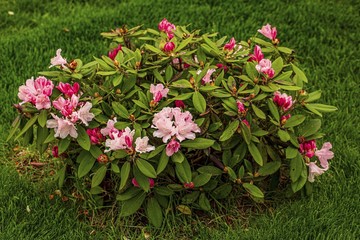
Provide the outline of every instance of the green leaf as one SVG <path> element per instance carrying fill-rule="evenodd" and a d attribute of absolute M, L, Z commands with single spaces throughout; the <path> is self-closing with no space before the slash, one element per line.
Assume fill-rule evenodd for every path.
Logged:
<path fill-rule="evenodd" d="M 320 112 L 333 112 L 339 110 L 335 107 L 330 105 L 322 104 L 305 104 L 305 106 L 309 108 L 310 107 Z"/>
<path fill-rule="evenodd" d="M 175 163 L 182 163 L 185 158 L 185 156 L 181 153 L 183 152 L 179 151 L 175 153 L 171 156 L 172 161 Z"/>
<path fill-rule="evenodd" d="M 92 188 L 99 185 L 102 182 L 105 177 L 107 169 L 107 167 L 108 166 L 104 165 L 102 166 L 98 169 L 97 170 L 92 178 L 91 187 Z"/>
<path fill-rule="evenodd" d="M 192 99 L 193 103 L 196 110 L 201 113 L 205 112 L 206 108 L 206 101 L 202 94 L 199 92 L 197 91 L 193 93 Z"/>
<path fill-rule="evenodd" d="M 249 183 L 244 183 L 243 186 L 247 192 L 253 196 L 253 197 L 260 198 L 264 198 L 264 195 L 262 191 L 256 186 Z"/>
<path fill-rule="evenodd" d="M 101 154 L 103 154 L 102 150 L 97 146 L 93 145 L 92 145 L 90 149 L 90 152 L 93 157 L 97 159 Z"/>
<path fill-rule="evenodd" d="M 290 140 L 290 136 L 287 131 L 279 129 L 278 131 L 278 135 L 280 139 L 282 142 L 286 142 Z"/>
<path fill-rule="evenodd" d="M 126 162 L 122 165 L 120 173 L 121 180 L 120 178 L 120 185 L 119 190 L 122 190 L 125 186 L 129 177 L 130 172 L 131 168 L 131 166 L 130 162 Z"/>
<path fill-rule="evenodd" d="M 246 144 L 250 144 L 252 136 L 250 131 L 249 127 L 242 122 L 241 123 L 241 133 L 246 143 Z"/>
<path fill-rule="evenodd" d="M 259 75 L 259 74 L 256 69 L 255 66 L 255 64 L 251 62 L 247 62 L 245 66 L 245 69 L 248 76 L 253 80 Z"/>
<path fill-rule="evenodd" d="M 120 217 L 124 217 L 129 216 L 135 213 L 140 208 L 144 201 L 146 197 L 146 194 L 143 192 L 139 192 L 136 196 L 130 199 L 123 201 L 121 208 L 120 215 Z"/>
<path fill-rule="evenodd" d="M 111 164 L 111 168 L 112 172 L 113 172 L 117 174 L 121 173 L 120 169 L 117 163 L 112 162 Z"/>
<path fill-rule="evenodd" d="M 149 222 L 155 226 L 155 227 L 160 228 L 162 224 L 163 220 L 163 217 L 162 210 L 156 198 L 152 197 L 148 199 L 147 206 L 147 216 L 149 220 Z"/>
<path fill-rule="evenodd" d="M 84 176 L 89 173 L 93 166 L 96 160 L 88 151 L 82 151 L 79 155 L 77 159 L 80 163 L 79 167 L 78 168 L 78 178 L 82 178 Z"/>
<path fill-rule="evenodd" d="M 159 49 L 151 45 L 147 44 L 146 43 L 145 48 L 155 53 L 160 55 L 164 55 L 164 53 Z"/>
<path fill-rule="evenodd" d="M 169 158 L 166 153 L 166 149 L 165 151 L 164 149 L 160 157 L 157 168 L 156 173 L 159 174 L 165 169 L 168 163 L 169 159 Z"/>
<path fill-rule="evenodd" d="M 117 73 L 117 71 L 99 71 L 95 74 L 103 76 L 108 76 L 113 75 Z"/>
<path fill-rule="evenodd" d="M 178 52 L 188 45 L 191 41 L 193 36 L 192 35 L 190 36 L 181 42 L 178 46 L 175 51 Z"/>
<path fill-rule="evenodd" d="M 177 81 L 176 81 L 171 84 L 172 87 L 179 88 L 193 88 L 192 84 L 188 81 L 190 80 L 182 79 Z"/>
<path fill-rule="evenodd" d="M 186 140 L 182 142 L 181 143 L 181 147 L 187 148 L 198 149 L 205 149 L 211 147 L 214 143 L 215 141 L 210 139 L 202 138 L 196 138 L 193 140 Z"/>
<path fill-rule="evenodd" d="M 90 193 L 93 195 L 97 195 L 103 193 L 104 191 L 100 186 L 96 186 L 96 187 L 90 189 Z"/>
<path fill-rule="evenodd" d="M 284 126 L 286 128 L 288 128 L 300 125 L 306 118 L 304 117 L 306 116 L 300 115 L 293 115 L 295 116 L 291 116 L 286 122 Z"/>
<path fill-rule="evenodd" d="M 290 177 L 292 181 L 292 182 L 296 182 L 299 178 L 302 172 L 304 164 L 304 161 L 300 153 L 297 153 L 296 157 L 290 160 Z"/>
<path fill-rule="evenodd" d="M 314 134 L 320 129 L 321 125 L 321 120 L 319 119 L 311 119 L 304 124 L 303 124 L 299 130 L 299 135 L 305 137 L 305 138 Z"/>
<path fill-rule="evenodd" d="M 299 152 L 299 150 L 298 149 L 291 146 L 288 146 L 286 149 L 286 158 L 288 159 L 292 159 L 296 157 Z"/>
<path fill-rule="evenodd" d="M 150 163 L 145 160 L 141 159 L 137 159 L 136 162 L 136 164 L 140 171 L 146 176 L 150 178 L 155 178 L 157 177 L 156 172 L 154 168 Z"/>
<path fill-rule="evenodd" d="M 121 84 L 124 76 L 125 75 L 121 74 L 119 75 L 114 78 L 113 78 L 112 82 L 114 87 L 115 87 Z"/>
<path fill-rule="evenodd" d="M 199 197 L 199 205 L 202 209 L 206 211 L 210 211 L 211 209 L 210 201 L 208 199 L 205 194 L 206 193 L 201 193 Z"/>
<path fill-rule="evenodd" d="M 88 151 L 90 150 L 91 144 L 90 139 L 86 131 L 83 127 L 79 126 L 77 126 L 77 131 L 78 135 L 77 139 L 76 139 L 80 146 L 84 149 Z"/>
<path fill-rule="evenodd" d="M 303 188 L 304 184 L 305 185 L 307 181 L 307 169 L 304 167 L 302 172 L 300 176 L 296 182 L 292 182 L 291 185 L 291 187 L 294 193 L 298 191 Z"/>
<path fill-rule="evenodd" d="M 293 50 L 285 47 L 277 47 L 277 49 L 281 52 L 288 54 L 292 54 L 293 52 Z"/>
<path fill-rule="evenodd" d="M 155 192 L 160 195 L 165 196 L 170 196 L 174 194 L 174 191 L 168 188 L 169 187 L 162 186 L 158 186 L 155 188 Z"/>
<path fill-rule="evenodd" d="M 66 173 L 66 169 L 67 165 L 66 165 L 58 171 L 57 176 L 59 187 L 60 188 L 62 188 L 65 180 Z"/>
<path fill-rule="evenodd" d="M 212 193 L 212 197 L 216 199 L 223 199 L 227 197 L 231 192 L 232 190 L 232 186 L 229 184 L 224 184 L 220 186 L 215 189 Z"/>
<path fill-rule="evenodd" d="M 240 123 L 240 121 L 238 120 L 234 120 L 236 121 L 231 122 L 227 127 L 222 134 L 219 139 L 219 141 L 225 141 L 231 138 L 234 134 L 238 128 Z"/>
<path fill-rule="evenodd" d="M 113 101 L 112 104 L 112 106 L 116 114 L 122 118 L 127 119 L 128 119 L 129 115 L 128 111 L 127 110 L 123 105 L 118 102 Z"/>
<path fill-rule="evenodd" d="M 200 174 L 194 178 L 193 182 L 195 186 L 195 187 L 199 187 L 205 185 L 207 183 L 208 183 L 212 176 L 212 174 L 207 173 L 203 173 L 201 174 Z"/>
<path fill-rule="evenodd" d="M 291 64 L 294 72 L 295 72 L 296 76 L 297 74 L 298 76 L 302 81 L 307 83 L 308 81 L 307 77 L 306 76 L 303 71 L 298 68 L 298 67 L 293 64 Z"/>
<path fill-rule="evenodd" d="M 159 69 L 154 69 L 153 72 L 154 75 L 157 80 L 164 84 L 165 84 L 164 78 L 162 77 L 158 70 Z"/>
<path fill-rule="evenodd" d="M 203 166 L 197 169 L 198 172 L 204 174 L 204 173 L 208 174 L 212 174 L 210 175 L 215 176 L 223 174 L 223 171 L 220 169 L 216 167 L 212 166 Z"/>
<path fill-rule="evenodd" d="M 281 71 L 283 67 L 283 62 L 282 57 L 278 57 L 275 61 L 272 62 L 272 68 L 273 68 L 275 73 L 274 77 L 278 75 Z"/>
<path fill-rule="evenodd" d="M 250 153 L 254 159 L 256 163 L 260 165 L 261 166 L 263 165 L 263 161 L 262 156 L 257 146 L 252 142 L 251 141 L 249 145 L 248 143 L 248 148 Z"/>
<path fill-rule="evenodd" d="M 281 165 L 281 161 L 273 161 L 275 162 L 270 162 L 266 163 L 262 166 L 260 167 L 258 172 L 260 176 L 265 176 L 273 174 L 279 169 Z"/>
<path fill-rule="evenodd" d="M 27 132 L 28 129 L 33 126 L 33 125 L 37 120 L 39 115 L 37 114 L 35 115 L 30 119 L 28 121 L 25 125 L 23 129 L 20 132 L 15 138 L 14 140 L 16 140 L 20 137 L 26 132 Z"/>
<path fill-rule="evenodd" d="M 150 108 L 144 104 L 144 103 L 138 100 L 132 100 L 135 104 L 141 108 L 142 108 L 146 110 L 147 110 Z"/>
<path fill-rule="evenodd" d="M 10 131 L 8 136 L 6 140 L 7 143 L 13 136 L 19 127 L 21 122 L 21 115 L 18 115 L 13 122 L 12 122 Z"/>
<path fill-rule="evenodd" d="M 307 99 L 306 98 L 305 103 L 307 103 L 315 101 L 319 99 L 320 99 L 322 92 L 321 90 L 318 90 L 314 92 L 308 94 Z"/>
<path fill-rule="evenodd" d="M 48 136 L 47 137 L 44 141 L 43 143 L 45 143 L 43 144 L 49 143 L 55 140 L 56 139 L 54 135 L 55 134 L 53 129 L 51 129 Z"/>
<path fill-rule="evenodd" d="M 175 170 L 178 177 L 180 181 L 184 183 L 185 182 L 191 182 L 192 178 L 192 175 L 191 168 L 186 158 L 181 162 L 183 163 L 175 163 Z"/>
<path fill-rule="evenodd" d="M 36 144 L 38 149 L 40 153 L 42 153 L 46 150 L 47 146 L 47 144 L 44 144 L 45 139 L 48 137 L 49 133 L 48 128 L 39 126 L 37 129 L 37 133 Z"/>
<path fill-rule="evenodd" d="M 191 215 L 191 213 L 192 213 L 190 208 L 188 206 L 184 205 L 179 205 L 175 208 L 178 210 L 182 213 L 186 215 Z"/>
<path fill-rule="evenodd" d="M 278 123 L 280 120 L 280 116 L 277 108 L 274 103 L 272 99 L 268 99 L 268 106 L 270 111 L 272 115 Z"/>
<path fill-rule="evenodd" d="M 64 152 L 66 151 L 70 144 L 71 140 L 68 136 L 67 138 L 63 139 L 60 139 L 58 146 L 58 153 L 59 155 Z"/>
<path fill-rule="evenodd" d="M 266 117 L 265 113 L 253 104 L 252 105 L 251 104 L 252 108 L 258 118 L 259 117 L 261 119 L 266 119 Z"/>
<path fill-rule="evenodd" d="M 128 188 L 125 192 L 121 192 L 123 193 L 117 195 L 116 198 L 117 201 L 125 201 L 133 198 L 140 193 L 143 192 L 140 188 L 135 187 L 132 187 Z"/>
<path fill-rule="evenodd" d="M 47 112 L 48 114 L 47 110 L 43 109 L 44 110 L 41 110 L 37 120 L 38 120 L 38 122 L 41 127 L 45 127 L 46 126 L 47 116 Z"/>
<path fill-rule="evenodd" d="M 155 148 L 156 149 L 152 151 L 148 154 L 147 159 L 150 159 L 154 157 L 164 150 L 166 146 L 167 145 L 163 144 L 159 146 Z"/>

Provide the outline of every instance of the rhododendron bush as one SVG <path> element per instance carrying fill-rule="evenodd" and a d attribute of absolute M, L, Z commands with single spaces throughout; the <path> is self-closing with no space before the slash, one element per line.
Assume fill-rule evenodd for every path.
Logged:
<path fill-rule="evenodd" d="M 320 132 L 322 113 L 334 111 L 336 107 L 315 103 L 321 96 L 321 90 L 308 92 L 304 89 L 308 79 L 295 62 L 294 51 L 281 45 L 276 29 L 268 24 L 257 31 L 255 36 L 245 42 L 236 39 L 218 38 L 216 33 L 200 34 L 199 30 L 191 31 L 182 26 L 176 26 L 165 19 L 158 24 L 158 30 L 123 27 L 101 34 L 111 40 L 110 51 L 101 57 L 94 57 L 94 61 L 85 64 L 79 59 L 70 60 L 66 49 L 58 49 L 55 56 L 50 60 L 50 70 L 39 73 L 39 77 L 29 79 L 19 89 L 19 104 L 14 105 L 20 114 L 14 122 L 8 139 L 22 139 L 23 144 L 35 143 L 40 152 L 51 151 L 54 157 L 62 159 L 63 167 L 56 173 L 60 186 L 77 187 L 87 198 L 95 200 L 99 206 L 119 201 L 120 215 L 124 217 L 142 210 L 153 225 L 160 226 L 164 217 L 171 209 L 187 214 L 193 209 L 211 210 L 221 199 L 234 195 L 251 198 L 258 202 L 264 200 L 264 192 L 270 192 L 285 186 L 295 193 L 306 187 L 329 168 L 328 160 L 333 158 L 332 145 L 327 141 L 320 147 L 324 134 Z"/>

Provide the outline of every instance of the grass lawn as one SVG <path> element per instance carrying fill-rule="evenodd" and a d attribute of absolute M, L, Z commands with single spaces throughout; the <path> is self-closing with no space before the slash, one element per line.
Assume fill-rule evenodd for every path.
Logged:
<path fill-rule="evenodd" d="M 163 17 L 178 25 L 191 24 L 191 28 L 206 31 L 217 31 L 222 35 L 233 36 L 237 39 L 246 40 L 266 23 L 276 26 L 281 44 L 295 49 L 300 63 L 309 78 L 308 90 L 323 89 L 322 102 L 339 107 L 339 111 L 325 115 L 322 129 L 327 135 L 324 140 L 332 142 L 335 156 L 327 173 L 316 179 L 313 196 L 299 199 L 283 201 L 265 213 L 253 213 L 246 219 L 237 219 L 231 227 L 225 223 L 221 215 L 213 219 L 208 228 L 209 222 L 192 223 L 190 218 L 181 218 L 176 222 L 168 221 L 168 226 L 161 230 L 145 229 L 153 238 L 178 239 L 196 238 L 205 239 L 360 239 L 360 165 L 359 152 L 360 132 L 358 126 L 360 119 L 359 107 L 360 63 L 357 52 L 360 38 L 360 2 L 347 0 L 339 1 L 312 0 L 296 1 L 201 1 L 129 0 L 79 1 L 1 0 L 0 5 L 0 109 L 0 239 L 121 239 L 122 233 L 131 239 L 142 238 L 141 230 L 135 226 L 123 227 L 126 223 L 117 220 L 100 227 L 98 223 L 78 220 L 75 205 L 70 202 L 63 203 L 59 198 L 51 200 L 47 197 L 55 188 L 48 182 L 32 183 L 19 176 L 6 157 L 14 145 L 5 141 L 12 119 L 17 115 L 11 104 L 19 102 L 17 96 L 18 88 L 27 79 L 48 68 L 51 59 L 58 48 L 62 48 L 62 55 L 71 58 L 79 58 L 88 61 L 107 52 L 107 43 L 99 33 L 126 24 L 130 26 L 143 25 L 154 28 Z"/>

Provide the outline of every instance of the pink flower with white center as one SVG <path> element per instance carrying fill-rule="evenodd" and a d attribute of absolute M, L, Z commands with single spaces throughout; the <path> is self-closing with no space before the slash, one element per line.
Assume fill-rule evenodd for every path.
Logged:
<path fill-rule="evenodd" d="M 208 69 L 206 74 L 205 75 L 202 79 L 202 83 L 204 84 L 209 83 L 213 80 L 211 80 L 211 75 L 214 74 L 212 73 L 216 71 L 216 69 Z M 199 74 L 202 72 L 199 70 L 198 73 Z"/>
<path fill-rule="evenodd" d="M 325 169 L 328 169 L 329 167 L 329 165 L 328 160 L 332 159 L 334 157 L 334 153 L 331 151 L 329 150 L 333 147 L 332 146 L 330 142 L 325 142 L 327 143 L 324 143 L 321 149 L 322 150 L 319 150 L 315 151 L 315 156 L 317 156 L 319 158 L 321 166 Z"/>
<path fill-rule="evenodd" d="M 104 145 L 110 149 L 108 149 L 103 152 L 116 151 L 114 150 L 125 149 L 132 149 L 132 145 L 133 137 L 135 133 L 135 130 L 132 130 L 128 127 L 122 131 L 122 132 L 120 136 L 115 134 L 114 139 L 107 139 Z"/>
<path fill-rule="evenodd" d="M 38 110 L 45 109 L 49 109 L 51 106 L 51 102 L 48 96 L 44 94 L 40 94 L 36 96 L 35 102 L 35 106 Z"/>
<path fill-rule="evenodd" d="M 246 113 L 246 109 L 243 103 L 239 100 L 237 100 L 237 104 L 238 112 L 243 114 Z"/>
<path fill-rule="evenodd" d="M 234 49 L 236 42 L 234 37 L 232 37 L 229 42 L 224 45 L 224 50 L 226 50 L 230 51 Z"/>
<path fill-rule="evenodd" d="M 305 154 L 306 156 L 310 158 L 314 156 L 315 154 L 316 147 L 316 143 L 315 140 L 309 140 L 311 141 L 306 141 L 302 143 L 300 143 L 299 147 L 299 151 L 301 154 Z"/>
<path fill-rule="evenodd" d="M 53 101 L 53 105 L 56 109 L 60 111 L 62 115 L 66 117 L 71 115 L 74 112 L 78 105 L 79 98 L 75 95 L 74 95 L 70 98 L 72 99 L 64 99 L 63 97 L 59 97 L 58 99 Z"/>
<path fill-rule="evenodd" d="M 122 49 L 122 45 L 120 43 L 117 47 L 108 52 L 108 57 L 113 60 L 114 60 L 119 51 L 123 50 Z"/>
<path fill-rule="evenodd" d="M 153 124 L 152 127 L 157 129 L 158 130 L 154 131 L 153 136 L 158 138 L 162 138 L 163 142 L 165 143 L 176 133 L 176 129 L 173 125 L 173 121 L 169 118 L 163 117 L 164 118 L 160 118 L 156 121 L 154 121 L 155 117 L 153 120 Z M 160 112 L 154 115 L 159 115 L 163 113 Z"/>
<path fill-rule="evenodd" d="M 175 48 L 175 43 L 171 42 L 168 42 L 164 45 L 163 50 L 166 52 L 170 52 L 174 50 Z"/>
<path fill-rule="evenodd" d="M 164 96 L 166 98 L 169 91 L 169 89 L 168 88 L 164 88 L 164 86 L 163 84 L 159 84 L 155 85 L 151 84 L 150 87 L 150 93 L 154 94 L 153 95 L 153 99 L 155 102 L 159 102 Z"/>
<path fill-rule="evenodd" d="M 285 111 L 289 110 L 292 106 L 294 102 L 292 99 L 292 97 L 287 95 L 286 93 L 281 94 L 279 91 L 275 91 L 277 92 L 274 92 L 274 96 L 273 99 L 274 103 L 275 103 L 284 111 Z"/>
<path fill-rule="evenodd" d="M 73 96 L 71 95 L 77 95 L 80 88 L 80 87 L 79 83 L 75 82 L 72 87 L 69 83 L 64 83 L 60 82 L 58 86 L 56 88 L 62 92 L 65 96 L 65 97 L 70 98 Z"/>
<path fill-rule="evenodd" d="M 277 35 L 277 32 L 276 27 L 271 28 L 271 25 L 269 24 L 267 24 L 260 29 L 257 31 L 260 33 L 271 40 L 275 40 Z"/>
<path fill-rule="evenodd" d="M 180 143 L 174 139 L 173 139 L 167 144 L 166 149 L 166 155 L 170 157 L 171 156 L 175 153 L 179 151 L 180 147 Z"/>
<path fill-rule="evenodd" d="M 86 132 L 88 135 L 90 139 L 91 143 L 91 144 L 96 145 L 100 144 L 104 139 L 102 134 L 101 133 L 99 128 L 95 128 L 93 129 L 87 129 Z"/>
<path fill-rule="evenodd" d="M 52 92 L 54 86 L 51 80 L 49 80 L 44 77 L 41 76 L 36 79 L 32 78 L 27 80 L 25 85 L 20 86 L 18 95 L 19 99 L 23 100 L 24 101 L 20 103 L 20 105 L 26 102 L 32 103 L 34 105 L 38 105 L 37 109 L 47 108 L 47 107 L 49 103 L 48 99 L 44 96 L 49 96 L 53 93 Z"/>
<path fill-rule="evenodd" d="M 52 113 L 51 114 L 53 118 L 54 119 L 51 119 L 47 120 L 46 124 L 47 128 L 54 128 L 55 132 L 55 137 L 59 137 L 63 139 L 67 137 L 69 135 L 74 138 L 77 138 L 78 134 L 76 130 L 76 128 L 73 122 L 69 121 L 68 119 L 60 118 Z"/>
<path fill-rule="evenodd" d="M 149 184 L 151 189 L 152 188 L 153 188 L 155 184 L 154 180 L 152 178 L 148 178 Z M 133 178 L 132 181 L 133 186 L 137 187 L 141 187 L 140 186 L 135 178 Z"/>
<path fill-rule="evenodd" d="M 61 66 L 62 68 L 66 68 L 66 66 L 65 66 L 67 63 L 66 59 L 64 59 L 61 55 L 61 51 L 62 51 L 61 49 L 57 49 L 56 54 L 56 56 L 51 59 L 51 64 L 49 68 L 53 67 L 54 66 Z"/>
<path fill-rule="evenodd" d="M 88 102 L 86 102 L 85 105 L 84 105 L 77 111 L 77 115 L 78 119 L 80 119 L 85 126 L 88 126 L 88 122 L 92 121 L 92 120 L 95 116 L 94 114 L 90 112 L 90 110 L 92 107 L 92 103 Z M 75 96 L 74 94 L 73 96 Z"/>
<path fill-rule="evenodd" d="M 144 153 L 149 152 L 155 150 L 155 147 L 148 144 L 149 138 L 146 136 L 142 138 L 138 137 L 135 141 L 135 151 L 140 153 Z"/>
<path fill-rule="evenodd" d="M 249 61 L 253 61 L 260 62 L 264 57 L 263 53 L 262 53 L 261 49 L 257 44 L 254 49 L 254 54 L 251 54 L 250 57 Z"/>
<path fill-rule="evenodd" d="M 123 131 L 116 129 L 114 125 L 117 121 L 116 117 L 112 120 L 108 120 L 107 125 L 106 127 L 101 129 L 101 131 L 100 131 L 103 136 L 108 136 L 112 139 L 114 139 L 117 135 L 117 137 L 121 137 Z"/>
<path fill-rule="evenodd" d="M 309 168 L 308 181 L 310 182 L 314 182 L 314 178 L 317 176 L 319 176 L 323 174 L 327 169 L 323 169 L 317 166 L 315 162 L 311 162 L 306 164 Z"/>

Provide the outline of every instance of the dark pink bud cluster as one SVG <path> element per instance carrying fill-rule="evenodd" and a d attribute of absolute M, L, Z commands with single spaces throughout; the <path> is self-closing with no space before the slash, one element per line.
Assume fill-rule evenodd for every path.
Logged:
<path fill-rule="evenodd" d="M 284 111 L 285 111 L 289 110 L 292 106 L 294 102 L 293 101 L 291 96 L 289 96 L 285 93 L 281 94 L 279 91 L 275 91 L 277 92 L 274 92 L 274 96 L 273 99 L 274 103 L 275 103 Z"/>
<path fill-rule="evenodd" d="M 166 33 L 170 41 L 174 36 L 173 31 L 177 29 L 176 28 L 175 25 L 171 23 L 165 18 L 158 24 L 158 29 L 161 31 Z"/>
<path fill-rule="evenodd" d="M 92 129 L 87 129 L 86 132 L 88 135 L 90 139 L 91 143 L 91 144 L 96 145 L 97 145 L 104 141 L 104 138 L 102 134 L 101 133 L 99 128 L 96 128 Z"/>
<path fill-rule="evenodd" d="M 299 149 L 300 153 L 305 155 L 310 158 L 314 156 L 315 154 L 316 148 L 316 144 L 315 140 L 310 140 L 302 143 L 300 143 Z"/>
<path fill-rule="evenodd" d="M 232 37 L 229 42 L 224 45 L 224 50 L 230 51 L 234 49 L 236 42 L 234 37 Z"/>
<path fill-rule="evenodd" d="M 119 51 L 123 50 L 122 49 L 122 47 L 120 43 L 117 47 L 112 50 L 108 52 L 108 57 L 113 60 L 114 60 Z"/>

